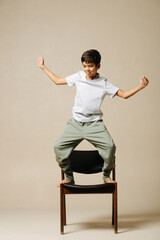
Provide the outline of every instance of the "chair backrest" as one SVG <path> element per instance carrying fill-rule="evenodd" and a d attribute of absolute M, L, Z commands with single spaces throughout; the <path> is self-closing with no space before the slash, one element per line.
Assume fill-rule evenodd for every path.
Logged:
<path fill-rule="evenodd" d="M 99 154 L 97 150 L 81 151 L 82 150 L 73 150 L 69 157 L 70 161 L 71 168 L 73 172 L 88 174 L 92 174 L 95 173 L 102 172 L 102 168 L 104 163 L 104 161 L 100 155 Z"/>

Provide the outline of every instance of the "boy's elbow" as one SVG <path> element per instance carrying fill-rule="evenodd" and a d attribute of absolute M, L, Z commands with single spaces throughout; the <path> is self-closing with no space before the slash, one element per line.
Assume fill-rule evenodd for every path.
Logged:
<path fill-rule="evenodd" d="M 53 82 L 57 85 L 61 85 L 61 83 L 60 79 L 57 79 Z"/>
<path fill-rule="evenodd" d="M 129 94 L 128 96 L 127 91 L 122 91 L 122 98 L 124 99 L 128 99 L 129 98 Z"/>
<path fill-rule="evenodd" d="M 126 95 L 125 94 L 123 98 L 126 99 L 128 99 L 130 97 Z"/>
<path fill-rule="evenodd" d="M 60 85 L 59 82 L 55 81 L 57 82 L 53 82 L 57 85 Z"/>
<path fill-rule="evenodd" d="M 67 84 L 66 79 L 64 78 L 58 78 L 55 82 L 56 85 L 63 85 Z"/>
<path fill-rule="evenodd" d="M 122 98 L 125 99 L 129 98 L 129 97 L 125 91 L 121 90 L 119 90 L 116 95 L 117 95 Z"/>

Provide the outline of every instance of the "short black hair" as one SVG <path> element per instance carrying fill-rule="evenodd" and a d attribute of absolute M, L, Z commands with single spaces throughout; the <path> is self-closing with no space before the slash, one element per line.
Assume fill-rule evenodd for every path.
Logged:
<path fill-rule="evenodd" d="M 81 60 L 82 64 L 83 62 L 92 63 L 93 63 L 97 66 L 100 62 L 101 61 L 101 57 L 100 53 L 96 50 L 95 49 L 91 49 L 86 51 L 82 54 Z"/>

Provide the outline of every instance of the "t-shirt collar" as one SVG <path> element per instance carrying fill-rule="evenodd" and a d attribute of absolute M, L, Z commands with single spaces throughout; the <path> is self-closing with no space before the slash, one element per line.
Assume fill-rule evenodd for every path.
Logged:
<path fill-rule="evenodd" d="M 100 75 L 101 74 L 97 73 L 94 79 L 96 79 L 100 77 Z"/>
<path fill-rule="evenodd" d="M 96 75 L 94 79 L 91 80 L 95 80 L 99 78 L 100 78 L 100 74 L 98 73 L 96 73 Z M 85 77 L 86 79 L 86 75 L 85 73 Z"/>

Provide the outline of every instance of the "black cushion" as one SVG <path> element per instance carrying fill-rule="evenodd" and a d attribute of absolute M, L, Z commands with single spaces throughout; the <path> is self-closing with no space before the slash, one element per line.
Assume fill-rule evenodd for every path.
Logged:
<path fill-rule="evenodd" d="M 69 184 L 63 184 L 63 187 L 67 190 L 72 193 L 111 193 L 113 192 L 115 187 L 114 183 L 109 183 L 93 185 L 72 185 L 68 183 Z"/>

